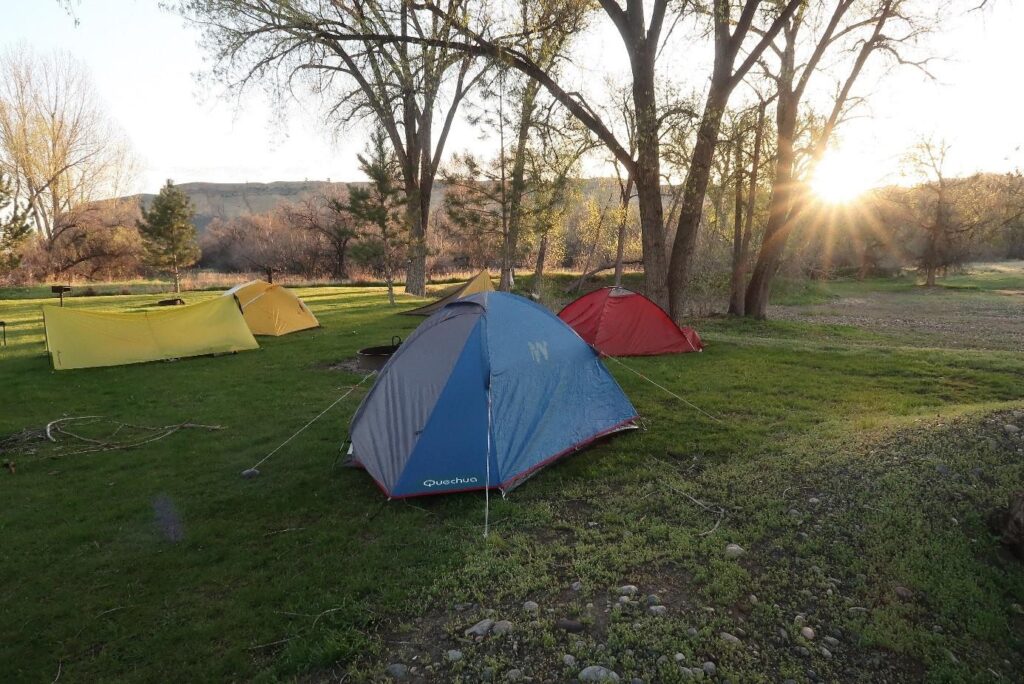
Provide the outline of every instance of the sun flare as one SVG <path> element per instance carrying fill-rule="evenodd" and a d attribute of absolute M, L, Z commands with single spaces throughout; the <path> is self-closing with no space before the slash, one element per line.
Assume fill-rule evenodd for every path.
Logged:
<path fill-rule="evenodd" d="M 858 198 L 873 186 L 877 180 L 874 171 L 865 159 L 847 151 L 839 149 L 827 151 L 815 169 L 810 184 L 815 194 L 824 202 L 835 204 L 848 203 Z"/>

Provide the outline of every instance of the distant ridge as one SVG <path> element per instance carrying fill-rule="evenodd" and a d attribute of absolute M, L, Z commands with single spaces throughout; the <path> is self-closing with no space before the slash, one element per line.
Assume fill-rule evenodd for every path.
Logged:
<path fill-rule="evenodd" d="M 195 223 L 201 232 L 216 218 L 227 220 L 248 213 L 266 213 L 285 202 L 295 202 L 311 194 L 334 188 L 341 189 L 349 184 L 344 182 L 318 181 L 277 181 L 268 183 L 225 183 L 193 182 L 176 184 L 192 201 L 196 212 Z M 141 201 L 147 206 L 155 196 L 152 192 L 125 198 Z"/>
<path fill-rule="evenodd" d="M 192 201 L 196 212 L 195 221 L 197 227 L 201 232 L 216 218 L 226 220 L 250 213 L 268 213 L 284 202 L 298 202 L 305 196 L 331 189 L 341 190 L 351 184 L 360 185 L 361 181 L 341 182 L 308 180 L 310 181 L 278 181 L 267 183 L 248 182 L 233 183 L 192 182 L 176 184 Z M 615 184 L 614 178 L 592 178 L 579 181 L 583 194 L 596 196 L 600 183 L 609 183 L 609 191 Z M 439 181 L 434 185 L 433 202 L 435 207 L 439 207 L 444 195 L 445 185 Z M 121 198 L 132 201 L 141 201 L 147 207 L 154 197 L 155 193 L 145 193 Z"/>

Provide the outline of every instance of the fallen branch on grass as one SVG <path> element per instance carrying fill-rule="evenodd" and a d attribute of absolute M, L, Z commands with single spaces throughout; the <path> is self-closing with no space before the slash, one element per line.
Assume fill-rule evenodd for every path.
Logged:
<path fill-rule="evenodd" d="M 718 506 L 714 506 L 702 501 L 683 491 L 677 489 L 666 483 L 665 486 L 674 493 L 685 497 L 693 503 L 708 512 L 716 514 L 718 516 L 714 525 L 709 529 L 698 534 L 698 536 L 707 536 L 713 533 L 717 530 L 724 518 L 726 513 L 724 507 Z"/>
<path fill-rule="evenodd" d="M 35 428 L 27 428 L 19 432 L 14 433 L 0 439 L 0 454 L 8 454 L 23 455 L 29 446 L 44 439 L 44 434 L 42 430 Z"/>
<path fill-rule="evenodd" d="M 316 626 L 320 619 L 327 615 L 343 610 L 350 606 L 342 606 L 340 607 L 332 608 L 323 611 L 317 615 L 312 624 L 311 629 L 315 629 Z"/>
<path fill-rule="evenodd" d="M 275 641 L 262 644 L 250 647 L 246 650 L 257 650 L 289 642 L 298 637 L 289 637 Z"/>
<path fill-rule="evenodd" d="M 70 452 L 66 455 L 74 455 L 104 451 L 133 449 L 165 438 L 183 429 L 222 430 L 224 426 L 200 424 L 189 422 L 160 426 L 145 426 L 106 419 L 100 416 L 63 417 L 48 423 L 44 431 L 46 438 L 53 443 L 60 443 L 59 435 L 69 439 L 63 441 L 78 441 L 92 446 Z M 113 429 L 106 437 L 96 438 L 90 437 L 71 431 L 66 425 L 74 422 L 81 423 L 85 421 L 92 423 L 104 421 L 113 425 Z M 142 434 L 140 438 L 123 441 L 113 441 L 115 437 L 125 429 Z"/>
<path fill-rule="evenodd" d="M 265 533 L 265 537 L 273 536 L 273 535 L 291 532 L 296 531 L 300 531 L 306 529 L 303 527 L 295 527 L 293 528 L 288 528 L 277 530 L 275 530 Z"/>
<path fill-rule="evenodd" d="M 96 615 L 95 618 L 98 618 L 111 613 L 126 609 L 129 606 L 120 606 L 105 610 Z"/>
<path fill-rule="evenodd" d="M 46 438 L 50 441 L 56 443 L 57 439 L 52 434 L 53 429 L 59 425 L 66 422 L 96 419 L 100 419 L 100 416 L 81 416 L 79 417 L 68 417 L 62 418 L 52 421 L 46 425 L 45 432 Z"/>

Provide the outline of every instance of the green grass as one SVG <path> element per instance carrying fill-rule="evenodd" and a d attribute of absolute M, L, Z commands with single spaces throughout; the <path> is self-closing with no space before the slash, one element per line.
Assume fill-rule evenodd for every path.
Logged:
<path fill-rule="evenodd" d="M 708 344 L 705 353 L 624 361 L 722 420 L 709 420 L 613 362 L 609 366 L 643 417 L 644 429 L 610 439 L 542 471 L 507 498 L 491 497 L 492 536 L 482 540 L 483 496 L 466 494 L 387 503 L 365 473 L 333 466 L 361 389 L 274 456 L 254 481 L 239 476 L 361 377 L 327 368 L 364 347 L 407 335 L 421 320 L 392 315 L 381 288 L 299 289 L 324 328 L 275 339 L 260 338 L 261 350 L 229 356 L 114 368 L 52 372 L 43 352 L 38 298 L 0 302 L 10 345 L 0 354 L 0 437 L 68 415 L 100 415 L 131 423 L 162 425 L 191 421 L 225 426 L 223 431 L 184 431 L 136 450 L 71 455 L 42 442 L 1 458 L 16 460 L 17 474 L 0 471 L 0 568 L 0 681 L 80 681 L 318 680 L 348 674 L 347 682 L 379 679 L 387 662 L 419 663 L 428 681 L 478 681 L 483 670 L 519 667 L 539 681 L 575 678 L 561 663 L 563 653 L 652 681 L 682 681 L 672 655 L 680 651 L 690 665 L 711 658 L 732 681 L 804 680 L 809 667 L 829 681 L 988 681 L 990 667 L 1011 681 L 1024 673 L 1019 604 L 1024 603 L 1024 573 L 986 528 L 985 518 L 1024 477 L 1019 441 L 1009 439 L 987 415 L 1024 406 L 1024 358 L 1018 353 L 908 349 L 881 334 L 847 326 L 709 319 L 699 326 Z M 610 588 L 629 582 L 661 597 L 670 613 L 661 619 L 633 610 L 603 612 Z M 467 645 L 456 638 L 487 610 L 517 622 L 516 638 Z M 833 658 L 797 654 L 799 612 L 823 635 L 839 634 Z M 158 295 L 73 298 L 68 306 L 129 310 L 151 305 Z M 551 624 L 569 613 L 584 619 L 588 631 L 572 639 Z M 555 610 L 532 622 L 518 608 L 528 598 Z M 454 666 L 438 661 L 447 648 L 461 648 L 467 656 Z M 748 549 L 739 562 L 723 558 L 728 541 Z M 717 636 L 723 630 L 742 635 L 743 647 L 724 645 Z M 911 602 L 893 598 L 896 584 L 913 589 Z M 181 538 L 168 533 L 167 516 L 180 518 Z M 216 294 L 189 293 L 191 302 Z"/>
<path fill-rule="evenodd" d="M 862 296 L 871 293 L 908 293 L 923 290 L 924 280 L 913 273 L 899 276 L 859 280 L 846 278 L 826 281 L 791 280 L 779 278 L 773 288 L 772 303 L 793 306 L 827 303 L 841 298 Z M 937 279 L 937 288 L 959 291 L 993 292 L 998 291 L 1024 291 L 1024 262 L 1004 262 L 999 263 L 972 265 L 962 272 L 953 273 Z"/>
<path fill-rule="evenodd" d="M 987 268 L 980 268 L 967 273 L 950 275 L 942 279 L 940 284 L 944 287 L 956 289 L 972 289 L 985 291 L 1004 290 L 1024 291 L 1024 273 L 1019 269 L 1013 269 L 995 266 Z"/>

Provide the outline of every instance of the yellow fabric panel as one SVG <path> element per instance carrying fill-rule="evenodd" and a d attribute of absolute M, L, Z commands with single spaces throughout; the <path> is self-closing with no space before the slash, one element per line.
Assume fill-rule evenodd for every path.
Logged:
<path fill-rule="evenodd" d="M 255 280 L 233 287 L 224 294 L 234 294 L 242 307 L 243 311 L 249 303 L 274 286 L 269 283 L 259 280 Z"/>
<path fill-rule="evenodd" d="M 430 315 L 443 307 L 450 302 L 479 292 L 490 291 L 494 290 L 488 271 L 484 270 L 465 283 L 457 284 L 443 291 L 435 301 L 420 307 L 401 313 L 405 315 Z"/>
<path fill-rule="evenodd" d="M 238 286 L 231 290 L 240 302 L 245 320 L 253 334 L 260 335 L 278 336 L 306 329 L 319 327 L 319 322 L 300 298 L 286 288 L 261 281 L 254 281 Z"/>
<path fill-rule="evenodd" d="M 211 300 L 191 305 L 134 313 L 90 311 L 67 307 L 43 306 L 47 346 L 55 370 L 119 365 L 259 348 L 258 344 L 247 326 L 234 297 L 218 297 Z"/>
<path fill-rule="evenodd" d="M 466 283 L 463 290 L 459 295 L 460 298 L 480 292 L 494 290 L 489 273 L 486 270 L 479 273 Z"/>

